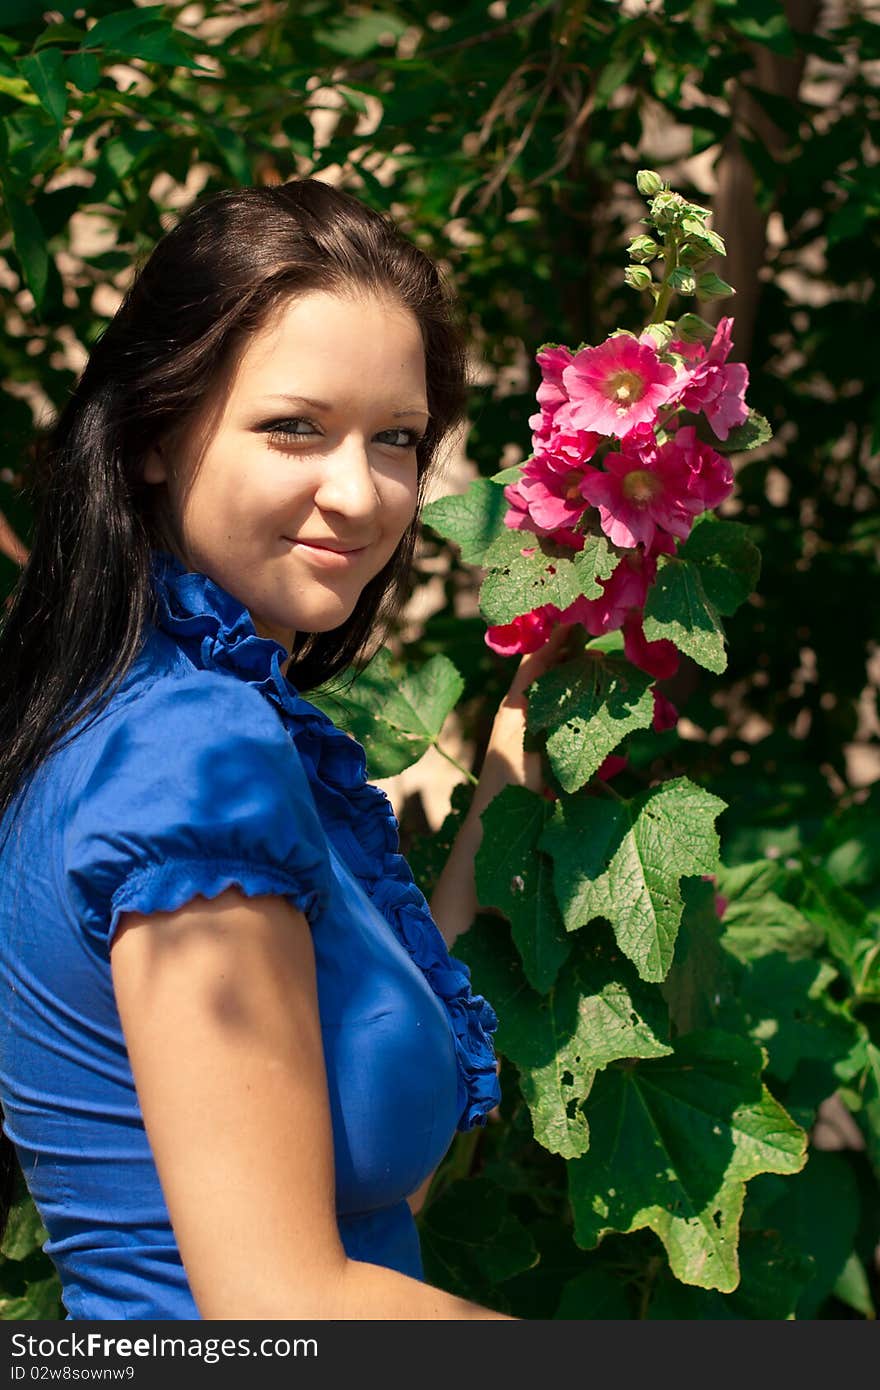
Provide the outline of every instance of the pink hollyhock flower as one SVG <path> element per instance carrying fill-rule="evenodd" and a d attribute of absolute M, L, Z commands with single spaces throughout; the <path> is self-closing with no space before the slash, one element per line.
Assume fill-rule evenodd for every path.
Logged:
<path fill-rule="evenodd" d="M 529 653 L 538 650 L 548 639 L 560 615 L 559 610 L 553 605 L 544 605 L 529 613 L 517 617 L 510 624 L 490 626 L 484 635 L 485 642 L 493 650 L 503 656 Z"/>
<path fill-rule="evenodd" d="M 658 449 L 658 457 L 675 456 L 683 463 L 688 473 L 687 490 L 701 502 L 701 512 L 715 508 L 730 495 L 734 485 L 734 472 L 729 460 L 698 439 L 694 425 L 679 427 L 673 437 Z"/>
<path fill-rule="evenodd" d="M 653 731 L 660 732 L 675 727 L 679 717 L 677 707 L 661 692 L 654 686 L 652 692 L 654 703 L 654 708 L 652 724 Z"/>
<path fill-rule="evenodd" d="M 691 475 L 685 456 L 670 439 L 662 448 L 654 447 L 639 439 L 640 447 L 632 449 L 626 443 L 620 452 L 606 454 L 604 473 L 590 467 L 581 486 L 582 494 L 599 509 L 601 528 L 616 546 L 631 548 L 640 542 L 650 547 L 657 527 L 682 539 L 686 538 L 692 527 L 694 515 L 705 510 L 702 500 L 689 489 Z"/>
<path fill-rule="evenodd" d="M 592 636 L 598 636 L 621 627 L 624 617 L 630 608 L 642 609 L 653 574 L 647 567 L 643 551 L 636 549 L 623 556 L 609 578 L 598 580 L 603 589 L 602 596 L 592 599 L 580 596 L 561 614 L 561 622 L 580 622 Z M 656 571 L 656 560 L 648 562 Z"/>
<path fill-rule="evenodd" d="M 732 316 L 720 320 L 708 351 L 701 343 L 690 344 L 678 340 L 671 342 L 668 349 L 686 358 L 687 366 L 678 373 L 675 397 L 687 410 L 705 415 L 718 438 L 726 441 L 732 428 L 745 423 L 748 417 L 748 408 L 744 400 L 749 381 L 748 367 L 741 363 L 728 364 L 726 360 L 732 347 Z"/>
<path fill-rule="evenodd" d="M 627 334 L 616 334 L 597 347 L 582 348 L 563 371 L 562 380 L 571 402 L 570 417 L 574 427 L 624 439 L 637 425 L 652 424 L 659 408 L 667 402 L 679 384 L 678 375 L 672 365 L 661 362 L 655 346 L 638 340 Z"/>
<path fill-rule="evenodd" d="M 511 506 L 505 517 L 505 524 L 512 529 L 529 530 L 539 535 L 551 536 L 553 540 L 580 549 L 584 546 L 583 536 L 572 529 L 589 506 L 579 489 L 583 473 L 571 467 L 569 462 L 549 454 L 539 454 L 525 464 L 518 481 L 504 487 L 504 496 Z"/>
<path fill-rule="evenodd" d="M 563 371 L 572 359 L 572 352 L 565 346 L 549 346 L 539 351 L 536 359 L 541 367 L 543 377 L 536 393 L 540 411 L 528 418 L 532 433 L 532 446 L 534 454 L 547 453 L 568 461 L 569 465 L 583 464 L 592 456 L 601 436 L 576 428 L 571 419 L 569 397 L 562 380 Z"/>
<path fill-rule="evenodd" d="M 637 612 L 629 612 L 623 623 L 624 645 L 624 654 L 631 663 L 658 679 L 668 679 L 676 673 L 679 663 L 679 654 L 674 644 L 666 639 L 650 642 L 645 639 L 641 614 Z"/>

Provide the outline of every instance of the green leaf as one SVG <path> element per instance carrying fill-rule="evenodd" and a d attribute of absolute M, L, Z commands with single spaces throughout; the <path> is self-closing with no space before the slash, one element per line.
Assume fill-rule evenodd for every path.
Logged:
<path fill-rule="evenodd" d="M 508 1196 L 485 1176 L 479 1175 L 454 1181 L 422 1210 L 418 1219 L 419 1237 L 426 1280 L 431 1284 L 499 1309 L 499 1298 L 495 1292 L 496 1285 L 531 1267 L 539 1257 L 531 1235 L 512 1209 Z"/>
<path fill-rule="evenodd" d="M 691 1321 L 696 1320 L 788 1320 L 794 1317 L 799 1297 L 813 1270 L 813 1260 L 799 1249 L 789 1244 L 774 1230 L 749 1230 L 742 1226 L 739 1245 L 740 1281 L 735 1290 L 727 1294 L 682 1284 L 666 1272 L 658 1282 L 646 1315 L 651 1320 Z"/>
<path fill-rule="evenodd" d="M 400 16 L 386 11 L 372 11 L 355 17 L 347 13 L 330 26 L 316 28 L 313 33 L 314 41 L 335 53 L 352 58 L 362 58 L 372 51 L 386 35 L 396 41 L 408 28 L 408 21 Z"/>
<path fill-rule="evenodd" d="M 499 1016 L 496 1049 L 519 1069 L 521 1090 L 531 1112 L 535 1138 L 545 1149 L 569 1158 L 586 1152 L 591 1138 L 582 1107 L 598 1071 L 622 1057 L 659 1057 L 669 1052 L 667 1014 L 656 992 L 645 987 L 609 941 L 599 934 L 576 942 L 572 956 L 547 996 L 542 997 L 529 987 L 519 963 L 511 954 L 503 955 L 496 924 L 488 925 L 482 917 L 471 929 L 457 956 L 469 963 L 480 990 L 489 997 Z"/>
<path fill-rule="evenodd" d="M 37 312 L 42 307 L 48 283 L 49 271 L 49 254 L 43 230 L 36 215 L 30 206 L 9 190 L 8 185 L 4 190 L 4 201 L 11 225 L 14 249 L 20 263 L 24 279 L 33 296 Z"/>
<path fill-rule="evenodd" d="M 504 469 L 494 475 L 488 480 L 499 485 L 504 485 L 516 482 L 520 479 L 522 472 L 522 465 L 518 464 Z"/>
<path fill-rule="evenodd" d="M 382 648 L 345 690 L 326 686 L 310 693 L 309 699 L 363 744 L 372 776 L 379 778 L 394 775 L 417 761 L 438 739 L 443 723 L 461 695 L 465 683 L 453 663 L 443 655 L 435 655 L 417 671 L 400 672 L 387 648 Z"/>
<path fill-rule="evenodd" d="M 655 582 L 649 590 L 644 610 L 643 630 L 647 641 L 668 640 L 703 667 L 717 674 L 725 670 L 727 661 L 724 645 L 724 631 L 717 611 L 705 592 L 700 567 L 685 559 L 660 554 Z"/>
<path fill-rule="evenodd" d="M 0 73 L 0 95 L 6 95 L 26 105 L 37 106 L 41 104 L 39 98 L 32 89 L 29 82 L 22 78 L 13 77 Z"/>
<path fill-rule="evenodd" d="M 547 753 L 554 771 L 565 791 L 573 792 L 585 784 L 629 732 L 652 725 L 654 705 L 651 689 L 654 678 L 627 662 L 588 648 L 583 654 L 550 670 L 530 685 L 527 712 L 527 727 L 533 734 L 548 729 Z"/>
<path fill-rule="evenodd" d="M 601 916 L 610 922 L 622 951 L 632 960 L 644 980 L 663 981 L 671 965 L 683 906 L 679 888 L 681 877 L 712 873 L 718 864 L 719 840 L 711 823 L 727 804 L 682 776 L 639 794 L 629 802 L 611 803 L 593 796 L 562 800 L 540 844 L 554 858 L 554 884 L 566 927 L 571 932 Z"/>
<path fill-rule="evenodd" d="M 193 41 L 184 31 L 175 29 L 172 19 L 166 15 L 164 4 L 120 10 L 100 18 L 88 33 L 80 46 L 83 51 L 102 50 L 109 53 L 134 57 L 172 67 L 180 66 L 197 70 L 200 66 L 191 54 L 190 47 Z"/>
<path fill-rule="evenodd" d="M 553 1318 L 560 1320 L 630 1320 L 632 1315 L 624 1290 L 620 1284 L 613 1281 L 606 1269 L 588 1269 L 572 1279 L 564 1286 L 561 1299 Z"/>
<path fill-rule="evenodd" d="M 89 93 L 97 88 L 101 79 L 101 67 L 97 56 L 90 52 L 78 52 L 69 56 L 66 60 L 66 70 L 68 79 L 82 92 Z"/>
<path fill-rule="evenodd" d="M 772 952 L 750 962 L 739 981 L 738 998 L 749 1035 L 767 1049 L 771 1074 L 783 1081 L 789 1081 L 800 1061 L 827 1062 L 830 1074 L 834 1063 L 846 1056 L 856 1041 L 855 1025 L 828 996 L 828 987 L 837 978 L 837 972 L 825 962 L 805 959 L 793 960 L 781 952 Z M 833 1077 L 829 1074 L 829 1092 L 834 1089 Z"/>
<path fill-rule="evenodd" d="M 21 1193 L 10 1211 L 9 1219 L 0 1250 L 4 1258 L 16 1261 L 22 1260 L 41 1248 L 48 1236 L 35 1206 L 27 1191 Z"/>
<path fill-rule="evenodd" d="M 730 995 L 733 988 L 729 958 L 720 944 L 722 928 L 715 907 L 715 889 L 713 883 L 695 878 L 682 879 L 683 910 L 672 965 L 661 989 L 677 1033 L 684 1034 L 715 1024 L 719 1003 Z"/>
<path fill-rule="evenodd" d="M 21 1296 L 5 1298 L 0 1295 L 0 1319 L 7 1321 L 13 1320 L 34 1321 L 56 1321 L 62 1319 L 63 1311 L 60 1295 L 60 1279 L 55 1273 L 27 1284 L 26 1290 Z"/>
<path fill-rule="evenodd" d="M 757 587 L 761 565 L 761 553 L 749 537 L 749 529 L 741 523 L 717 519 L 707 520 L 713 513 L 705 513 L 679 548 L 678 557 L 698 566 L 704 593 L 709 603 L 721 614 L 731 615 Z"/>
<path fill-rule="evenodd" d="M 795 960 L 811 955 L 821 943 L 822 936 L 798 910 L 772 893 L 759 904 L 730 903 L 724 915 L 724 930 L 723 943 L 726 950 L 743 963 L 777 951 L 783 951 L 789 960 Z"/>
<path fill-rule="evenodd" d="M 672 1057 L 607 1068 L 596 1079 L 588 1108 L 592 1140 L 588 1154 L 569 1163 L 569 1185 L 578 1243 L 592 1249 L 607 1232 L 652 1228 L 665 1246 L 674 1275 L 684 1283 L 731 1292 L 739 1282 L 737 1240 L 747 1181 L 759 1173 L 796 1173 L 805 1163 L 806 1137 L 761 1083 L 762 1053 L 752 1042 L 713 1029 L 677 1040 Z"/>
<path fill-rule="evenodd" d="M 470 485 L 467 492 L 437 499 L 423 507 L 422 520 L 441 536 L 452 541 L 460 547 L 462 561 L 469 564 L 481 564 L 486 551 L 497 537 L 510 531 L 504 524 L 504 518 L 509 506 L 502 489 L 486 479 L 478 479 Z M 530 543 L 527 536 L 520 544 L 520 548 Z"/>
<path fill-rule="evenodd" d="M 551 862 L 538 849 L 539 840 L 553 813 L 553 805 L 543 797 L 523 787 L 511 786 L 503 789 L 480 816 L 485 831 L 476 858 L 476 881 L 479 903 L 501 910 L 511 923 L 512 934 L 521 958 L 526 978 L 539 993 L 545 993 L 553 983 L 573 944 L 566 935 L 553 892 Z"/>
<path fill-rule="evenodd" d="M 498 540 L 484 557 L 483 564 L 496 566 L 483 582 L 480 592 L 480 608 L 490 624 L 506 624 L 540 606 L 552 604 L 561 610 L 568 608 L 578 597 L 598 598 L 603 591 L 598 578 L 608 578 L 617 566 L 618 557 L 611 552 L 604 537 L 592 536 L 587 538 L 583 549 L 571 558 L 563 554 L 550 553 L 547 546 L 523 533 L 515 531 L 517 553 L 501 559 Z M 522 555 L 523 548 L 532 550 L 532 554 Z"/>
<path fill-rule="evenodd" d="M 776 1230 L 788 1245 L 800 1251 L 812 1261 L 812 1268 L 798 1299 L 796 1310 L 799 1319 L 814 1318 L 844 1270 L 858 1232 L 861 1201 L 853 1165 L 848 1155 L 811 1148 L 804 1169 L 795 1175 L 785 1178 L 769 1175 L 758 1177 L 750 1187 L 743 1222 L 756 1227 Z"/>
<path fill-rule="evenodd" d="M 835 1297 L 867 1319 L 873 1320 L 877 1317 L 869 1282 L 864 1265 L 854 1250 L 849 1256 L 845 1265 L 833 1288 L 833 1293 Z"/>
<path fill-rule="evenodd" d="M 745 423 L 730 430 L 726 440 L 717 439 L 712 432 L 708 436 L 713 447 L 717 452 L 728 455 L 752 450 L 772 439 L 773 431 L 768 420 L 758 412 L 750 409 L 748 418 Z"/>
<path fill-rule="evenodd" d="M 62 54 L 57 48 L 47 48 L 24 57 L 19 62 L 18 66 L 39 98 L 41 103 L 60 129 L 63 125 L 67 110 L 67 96 L 64 71 L 64 59 Z"/>

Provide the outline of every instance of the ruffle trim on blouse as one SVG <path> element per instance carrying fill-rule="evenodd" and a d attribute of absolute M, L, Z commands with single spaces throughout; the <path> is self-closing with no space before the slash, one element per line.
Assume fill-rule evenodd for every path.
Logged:
<path fill-rule="evenodd" d="M 299 695 L 280 667 L 288 652 L 273 639 L 258 636 L 247 607 L 205 575 L 187 571 L 167 550 L 152 550 L 152 573 L 159 627 L 171 634 L 199 668 L 228 672 L 248 682 L 279 709 L 309 775 L 335 820 L 334 828 L 344 836 L 346 862 L 447 1010 L 455 1040 L 459 1083 L 459 1131 L 485 1124 L 488 1114 L 501 1100 L 491 1036 L 499 1022 L 488 1000 L 471 992 L 469 966 L 452 957 L 404 858 L 399 852 L 399 827 L 389 799 L 382 790 L 367 781 L 365 752 L 359 743 L 337 727 L 325 713 Z"/>

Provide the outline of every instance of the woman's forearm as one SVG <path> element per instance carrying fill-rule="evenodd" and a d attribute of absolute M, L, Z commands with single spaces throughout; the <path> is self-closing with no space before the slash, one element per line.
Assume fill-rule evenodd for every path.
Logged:
<path fill-rule="evenodd" d="M 422 1319 L 431 1320 L 516 1320 L 385 1267 L 348 1259 L 345 1268 L 340 1311 L 332 1316 L 346 1320 Z"/>
<path fill-rule="evenodd" d="M 464 821 L 448 858 L 435 886 L 430 902 L 431 912 L 448 948 L 452 948 L 455 939 L 470 927 L 478 906 L 475 878 L 475 857 L 482 839 L 482 825 L 478 816 L 471 809 Z"/>

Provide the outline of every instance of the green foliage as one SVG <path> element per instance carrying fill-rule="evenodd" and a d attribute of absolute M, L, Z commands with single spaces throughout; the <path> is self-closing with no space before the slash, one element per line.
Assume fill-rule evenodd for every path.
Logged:
<path fill-rule="evenodd" d="M 682 778 L 669 780 L 627 802 L 608 803 L 594 797 L 563 800 L 541 843 L 554 860 L 554 885 L 567 930 L 572 931 L 602 915 L 613 927 L 620 949 L 633 961 L 643 980 L 663 981 L 671 965 L 682 908 L 679 886 L 682 876 L 711 873 L 718 865 L 718 839 L 711 822 L 724 808 L 724 802 Z"/>
<path fill-rule="evenodd" d="M 383 647 L 347 688 L 327 686 L 310 693 L 311 702 L 352 733 L 365 747 L 373 777 L 385 777 L 397 773 L 417 760 L 429 747 L 437 745 L 442 726 L 461 695 L 465 683 L 448 657 L 437 654 L 419 672 L 401 676 L 388 649 Z"/>

